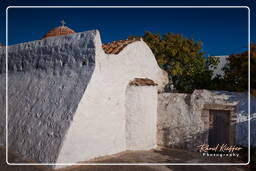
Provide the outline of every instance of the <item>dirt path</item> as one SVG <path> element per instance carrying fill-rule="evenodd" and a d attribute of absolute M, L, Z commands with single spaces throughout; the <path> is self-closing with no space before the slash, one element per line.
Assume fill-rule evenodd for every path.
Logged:
<path fill-rule="evenodd" d="M 90 161 L 88 162 L 101 163 L 162 163 L 175 163 L 173 162 L 181 163 L 210 162 L 234 162 L 234 160 L 228 160 L 208 158 L 207 160 L 199 154 L 195 152 L 189 152 L 184 150 L 170 149 L 157 149 L 159 150 L 141 151 L 128 151 L 120 153 L 113 155 L 102 157 Z M 152 166 L 154 165 L 140 166 L 96 166 L 85 165 L 81 166 L 75 166 L 67 167 L 63 169 L 58 169 L 58 171 L 121 171 L 130 171 L 128 170 L 137 171 L 249 171 L 248 166 L 209 166 L 205 165 L 195 166 L 176 166 L 172 165 L 166 166 Z M 0 171 L 48 171 L 53 170 L 43 166 L 8 166 L 5 162 L 5 149 L 0 148 Z M 25 162 L 22 160 L 16 154 L 12 153 L 9 158 L 10 161 L 19 162 Z"/>

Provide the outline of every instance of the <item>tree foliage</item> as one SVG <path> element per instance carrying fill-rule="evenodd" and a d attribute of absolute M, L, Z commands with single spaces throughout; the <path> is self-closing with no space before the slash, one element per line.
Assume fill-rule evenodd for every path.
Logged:
<path fill-rule="evenodd" d="M 185 38 L 178 34 L 167 33 L 162 36 L 159 34 L 153 34 L 149 32 L 145 32 L 143 36 L 143 40 L 148 44 L 155 56 L 158 63 L 161 68 L 168 72 L 169 78 L 172 82 L 177 90 L 180 92 L 185 92 L 189 93 L 196 89 L 201 89 L 208 88 L 212 75 L 212 71 L 209 70 L 207 65 L 214 65 L 213 61 L 208 61 L 204 58 L 204 54 L 202 51 L 202 42 L 196 42 L 193 40 Z M 129 38 L 134 38 L 134 36 L 130 36 Z"/>
<path fill-rule="evenodd" d="M 153 34 L 149 32 L 145 32 L 142 38 L 147 44 L 151 49 L 155 56 L 158 63 L 161 68 L 168 72 L 169 78 L 174 86 L 179 92 L 183 92 L 190 93 L 197 89 L 222 90 L 242 92 L 248 90 L 248 51 L 238 54 L 233 54 L 229 56 L 228 61 L 224 69 L 224 77 L 218 75 L 213 78 L 212 69 L 216 67 L 219 62 L 218 58 L 212 57 L 205 58 L 202 49 L 202 42 L 195 42 L 194 40 L 186 38 L 178 34 L 167 33 L 162 36 L 159 34 Z M 251 91 L 253 95 L 256 95 L 256 44 L 251 44 L 250 48 L 251 80 Z M 140 37 L 136 36 L 129 36 L 129 39 L 140 39 Z"/>
<path fill-rule="evenodd" d="M 225 73 L 224 78 L 220 81 L 222 82 L 219 86 L 223 89 L 230 91 L 239 91 L 237 92 L 247 91 L 248 89 L 248 51 L 238 54 L 234 54 L 230 55 L 228 59 L 228 63 L 224 68 Z M 256 88 L 256 74 L 255 76 L 256 70 L 256 44 L 251 44 L 250 47 L 250 72 L 251 80 L 250 78 L 251 84 L 251 89 L 255 94 Z"/>

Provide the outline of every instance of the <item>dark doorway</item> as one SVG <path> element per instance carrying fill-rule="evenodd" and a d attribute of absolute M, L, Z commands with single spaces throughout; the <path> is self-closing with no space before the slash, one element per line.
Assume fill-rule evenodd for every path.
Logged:
<path fill-rule="evenodd" d="M 223 145 L 221 144 L 225 144 L 230 145 L 230 111 L 220 110 L 209 110 L 210 127 L 209 131 L 208 142 L 210 147 L 214 147 L 218 144 Z"/>

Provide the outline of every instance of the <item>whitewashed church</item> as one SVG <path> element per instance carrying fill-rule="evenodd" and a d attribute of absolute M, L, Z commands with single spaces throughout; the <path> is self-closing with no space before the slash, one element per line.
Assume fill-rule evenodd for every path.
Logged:
<path fill-rule="evenodd" d="M 19 44 L 6 47 L 0 45 L 0 108 L 0 146 L 7 145 L 8 149 L 17 152 L 23 157 L 39 163 L 75 163 L 89 160 L 98 157 L 117 153 L 127 150 L 149 150 L 158 146 L 193 149 L 199 144 L 206 143 L 216 143 L 220 140 L 228 144 L 234 144 L 248 147 L 248 120 L 251 119 L 251 145 L 256 146 L 256 123 L 256 98 L 251 96 L 251 109 L 248 108 L 248 94 L 205 90 L 195 90 L 192 94 L 168 93 L 163 92 L 165 85 L 169 82 L 167 73 L 160 68 L 151 50 L 143 40 L 123 40 L 102 44 L 99 31 L 95 30 L 77 33 L 67 27 L 63 25 L 50 30 L 39 40 Z M 8 114 L 8 143 L 5 139 L 6 110 Z M 6 87 L 6 53 L 8 53 L 8 91 Z M 223 134 L 215 136 L 220 129 Z M 6 102 L 6 90 L 8 94 L 8 102 Z M 251 110 L 251 117 L 247 116 Z"/>
<path fill-rule="evenodd" d="M 8 119 L 8 145 L 10 150 L 16 151 L 26 158 L 43 163 L 72 163 L 84 161 L 97 157 L 129 150 L 142 150 L 151 149 L 156 146 L 157 120 L 157 92 L 161 90 L 168 81 L 167 73 L 160 69 L 150 48 L 141 40 L 123 40 L 102 45 L 99 31 L 95 30 L 77 33 L 65 26 L 60 26 L 51 30 L 40 40 L 18 44 L 8 47 Z M 1 60 L 1 86 L 4 85 L 5 75 L 5 63 Z M 5 57 L 5 47 L 1 48 L 1 59 Z M 4 124 L 4 115 L 1 115 L 2 131 Z M 1 107 L 5 107 L 5 101 L 1 101 Z M 5 90 L 1 90 L 2 96 Z"/>

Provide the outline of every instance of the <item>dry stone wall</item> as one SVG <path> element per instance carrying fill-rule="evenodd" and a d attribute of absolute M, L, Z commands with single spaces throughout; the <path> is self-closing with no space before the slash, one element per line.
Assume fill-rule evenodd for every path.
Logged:
<path fill-rule="evenodd" d="M 158 135 L 157 140 L 158 145 L 162 146 L 184 148 L 193 150 L 198 144 L 207 143 L 208 139 L 209 119 L 209 115 L 206 114 L 208 109 L 230 110 L 231 114 L 232 126 L 235 128 L 233 136 L 235 144 L 247 147 L 248 145 L 248 97 L 247 93 L 240 93 L 221 91 L 195 90 L 192 94 L 172 93 L 162 93 L 158 95 Z M 255 135 L 256 127 L 256 97 L 251 96 L 251 145 L 256 147 L 256 133 Z"/>

